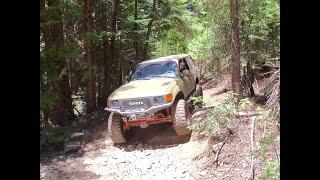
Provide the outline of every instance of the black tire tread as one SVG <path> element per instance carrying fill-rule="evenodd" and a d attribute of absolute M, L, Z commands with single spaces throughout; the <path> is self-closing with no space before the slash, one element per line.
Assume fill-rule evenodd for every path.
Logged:
<path fill-rule="evenodd" d="M 122 120 L 120 116 L 115 114 L 112 119 L 111 126 L 111 132 L 109 132 L 109 135 L 112 141 L 116 144 L 126 143 L 125 133 L 122 126 Z"/>
<path fill-rule="evenodd" d="M 186 135 L 191 133 L 191 131 L 188 127 L 188 123 L 187 118 L 188 118 L 186 113 L 185 106 L 185 101 L 184 99 L 180 99 L 177 101 L 176 108 L 175 106 L 173 113 L 174 111 L 174 120 L 173 125 L 175 130 L 178 135 Z"/>

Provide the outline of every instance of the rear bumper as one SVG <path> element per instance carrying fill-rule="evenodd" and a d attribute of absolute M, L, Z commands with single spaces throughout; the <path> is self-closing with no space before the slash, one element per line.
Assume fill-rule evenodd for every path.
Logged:
<path fill-rule="evenodd" d="M 120 109 L 108 108 L 103 109 L 110 112 L 112 112 L 117 113 L 122 115 L 125 116 L 131 115 L 133 114 L 140 115 L 149 114 L 153 114 L 161 110 L 166 108 L 171 107 L 172 103 L 168 103 L 166 104 L 155 106 L 154 106 L 146 110 L 142 111 L 135 111 L 127 112 L 121 111 Z"/>

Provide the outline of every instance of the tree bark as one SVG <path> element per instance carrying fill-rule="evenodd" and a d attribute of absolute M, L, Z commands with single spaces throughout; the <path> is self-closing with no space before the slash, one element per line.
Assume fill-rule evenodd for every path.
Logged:
<path fill-rule="evenodd" d="M 112 66 L 109 73 L 114 74 L 116 74 L 116 69 L 117 65 L 116 64 L 116 54 L 115 49 L 116 51 L 115 44 L 117 24 L 117 18 L 120 1 L 121 0 L 114 0 L 112 20 L 111 23 L 111 29 L 112 35 L 110 39 L 110 65 Z M 113 76 L 112 76 L 110 80 L 111 90 L 114 89 L 115 82 L 117 78 Z"/>
<path fill-rule="evenodd" d="M 67 73 L 63 73 L 59 79 L 52 81 L 51 85 L 58 98 L 57 102 L 53 105 L 52 110 L 50 114 L 50 120 L 58 124 L 59 125 L 63 125 L 74 118 L 74 114 L 73 110 L 71 94 L 68 77 Z M 62 14 L 60 10 L 58 10 L 56 15 L 51 19 L 58 22 L 55 26 L 50 27 L 50 36 L 44 38 L 46 42 L 45 43 L 47 47 L 55 48 L 55 53 L 59 53 L 62 51 L 64 44 L 63 28 L 62 19 Z M 66 60 L 63 60 L 56 58 L 54 60 L 56 64 L 57 70 L 60 73 L 67 67 Z M 59 0 L 48 0 L 48 6 L 56 6 L 60 4 Z"/>
<path fill-rule="evenodd" d="M 138 25 L 135 21 L 134 25 L 134 29 L 133 27 L 134 33 L 134 41 L 135 57 L 135 62 L 138 62 L 139 60 L 139 54 L 138 39 L 138 31 L 137 33 L 138 27 Z M 134 19 L 137 20 L 138 18 L 138 0 L 135 0 L 134 15 Z"/>
<path fill-rule="evenodd" d="M 42 30 L 44 40 L 46 44 L 50 42 L 50 35 L 49 28 L 45 27 L 44 27 L 40 30 Z M 44 13 L 45 9 L 45 7 L 46 1 L 44 0 L 40 0 L 40 13 Z M 41 17 L 42 21 L 46 22 L 48 21 L 46 16 L 42 14 Z"/>
<path fill-rule="evenodd" d="M 111 92 L 109 74 L 110 74 L 109 70 L 110 72 L 109 65 L 109 56 L 108 52 L 110 52 L 109 49 L 109 44 L 107 40 L 105 40 L 105 42 L 103 44 L 104 63 L 104 87 L 103 85 L 104 89 L 103 94 L 104 104 L 106 107 L 106 101 L 108 96 Z"/>
<path fill-rule="evenodd" d="M 88 66 L 89 76 L 88 74 L 87 84 L 87 88 L 86 101 L 87 105 L 86 108 L 86 112 L 89 113 L 93 112 L 96 108 L 96 102 L 95 85 L 95 81 L 94 62 L 94 56 L 93 45 L 92 40 L 88 39 L 85 39 L 85 47 L 86 61 Z M 92 1 L 90 0 L 85 0 L 85 5 L 86 25 L 86 32 L 88 33 L 92 33 L 93 31 L 93 19 L 92 15 L 93 11 L 92 6 Z"/>
<path fill-rule="evenodd" d="M 232 89 L 241 99 L 242 94 L 241 91 L 240 72 L 240 44 L 239 39 L 238 20 L 238 0 L 230 0 L 231 6 L 231 83 Z"/>
<path fill-rule="evenodd" d="M 155 0 L 153 0 L 152 8 L 151 13 L 151 19 L 148 25 L 148 28 L 146 36 L 146 40 L 144 48 L 144 54 L 143 52 L 144 58 L 144 60 L 148 59 L 149 42 L 148 42 L 150 38 L 152 25 L 155 18 L 156 10 L 156 5 L 157 1 Z"/>

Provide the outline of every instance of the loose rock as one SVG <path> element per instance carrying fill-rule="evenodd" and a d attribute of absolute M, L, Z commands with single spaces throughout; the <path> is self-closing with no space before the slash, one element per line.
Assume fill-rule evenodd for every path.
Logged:
<path fill-rule="evenodd" d="M 64 151 L 65 153 L 77 150 L 81 148 L 81 145 L 79 141 L 71 141 L 64 144 Z"/>
<path fill-rule="evenodd" d="M 135 147 L 138 149 L 143 148 L 143 144 L 141 143 L 140 143 Z"/>

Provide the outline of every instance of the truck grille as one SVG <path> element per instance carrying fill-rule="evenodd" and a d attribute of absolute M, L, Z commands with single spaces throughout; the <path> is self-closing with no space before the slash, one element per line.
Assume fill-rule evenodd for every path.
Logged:
<path fill-rule="evenodd" d="M 124 106 L 124 111 L 127 112 L 141 111 L 149 109 L 151 106 L 150 99 L 148 98 L 138 98 L 140 99 L 124 100 L 122 103 L 123 108 Z"/>

